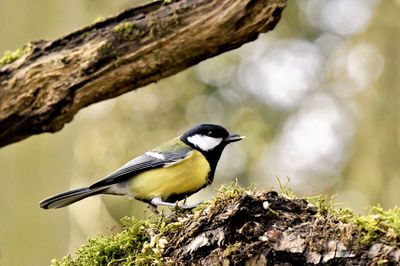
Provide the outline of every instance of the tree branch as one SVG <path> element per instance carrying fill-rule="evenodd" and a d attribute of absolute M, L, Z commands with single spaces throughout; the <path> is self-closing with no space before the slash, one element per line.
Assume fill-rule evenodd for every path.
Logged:
<path fill-rule="evenodd" d="M 0 68 L 0 147 L 18 141 L 34 134 L 59 131 L 82 108 L 91 104 L 117 96 L 174 74 L 206 59 L 238 47 L 257 38 L 260 33 L 272 30 L 280 18 L 281 13 L 287 0 L 175 0 L 168 4 L 163 1 L 157 1 L 147 5 L 127 10 L 116 16 L 77 31 L 52 42 L 42 41 L 31 43 L 29 51 L 19 59 Z"/>

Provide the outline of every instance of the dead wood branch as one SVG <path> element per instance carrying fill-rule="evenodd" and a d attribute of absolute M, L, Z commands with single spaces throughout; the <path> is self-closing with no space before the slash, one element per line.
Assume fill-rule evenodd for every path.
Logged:
<path fill-rule="evenodd" d="M 175 0 L 168 4 L 163 1 L 157 1 L 147 5 L 128 10 L 116 16 L 77 31 L 54 41 L 42 41 L 31 43 L 31 48 L 29 52 L 14 62 L 0 68 L 0 147 L 23 139 L 34 134 L 45 132 L 56 132 L 69 122 L 80 109 L 93 103 L 112 98 L 174 74 L 206 59 L 238 47 L 257 38 L 259 34 L 273 29 L 280 18 L 281 13 L 286 4 L 286 0 Z"/>

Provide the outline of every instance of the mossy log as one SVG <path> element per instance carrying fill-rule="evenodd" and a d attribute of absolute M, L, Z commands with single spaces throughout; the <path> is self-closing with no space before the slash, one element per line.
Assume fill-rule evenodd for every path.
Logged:
<path fill-rule="evenodd" d="M 213 202 L 205 204 L 192 212 L 175 212 L 167 218 L 162 216 L 152 222 L 139 220 L 131 218 L 125 221 L 125 229 L 121 233 L 111 237 L 98 237 L 80 249 L 76 258 L 66 257 L 60 262 L 53 261 L 53 265 L 203 265 L 400 265 L 400 209 L 396 208 L 386 212 L 376 206 L 371 214 L 364 216 L 355 215 L 349 210 L 335 209 L 321 198 L 313 199 L 311 204 L 309 200 L 283 196 L 274 191 L 266 192 L 242 189 L 234 186 L 219 193 Z"/>
<path fill-rule="evenodd" d="M 80 109 L 93 103 L 112 98 L 174 74 L 206 59 L 238 47 L 257 38 L 259 34 L 273 29 L 279 20 L 282 11 L 286 4 L 286 0 L 173 0 L 169 1 L 154 1 L 149 4 L 127 10 L 118 15 L 96 23 L 54 41 L 39 41 L 31 43 L 16 53 L 8 53 L 0 62 L 0 101 L 0 147 L 43 132 L 56 132 L 69 122 Z"/>

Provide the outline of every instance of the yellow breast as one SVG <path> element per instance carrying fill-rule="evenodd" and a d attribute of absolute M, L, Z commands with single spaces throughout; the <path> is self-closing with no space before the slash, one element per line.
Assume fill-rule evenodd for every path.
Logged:
<path fill-rule="evenodd" d="M 207 183 L 207 177 L 210 171 L 210 165 L 204 156 L 198 151 L 195 150 L 190 152 L 186 158 L 179 162 L 165 167 L 146 171 L 137 175 L 130 179 L 130 193 L 136 198 L 142 200 L 149 200 L 155 197 L 159 197 L 163 200 L 165 200 L 172 195 L 183 194 L 189 194 L 197 191 Z"/>

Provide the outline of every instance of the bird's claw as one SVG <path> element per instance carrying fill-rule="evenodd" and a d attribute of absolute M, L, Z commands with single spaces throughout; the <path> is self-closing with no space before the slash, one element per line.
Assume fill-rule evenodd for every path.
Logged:
<path fill-rule="evenodd" d="M 147 204 L 147 208 L 152 212 L 157 215 L 158 215 L 160 214 L 157 208 L 157 206 L 151 204 Z"/>

